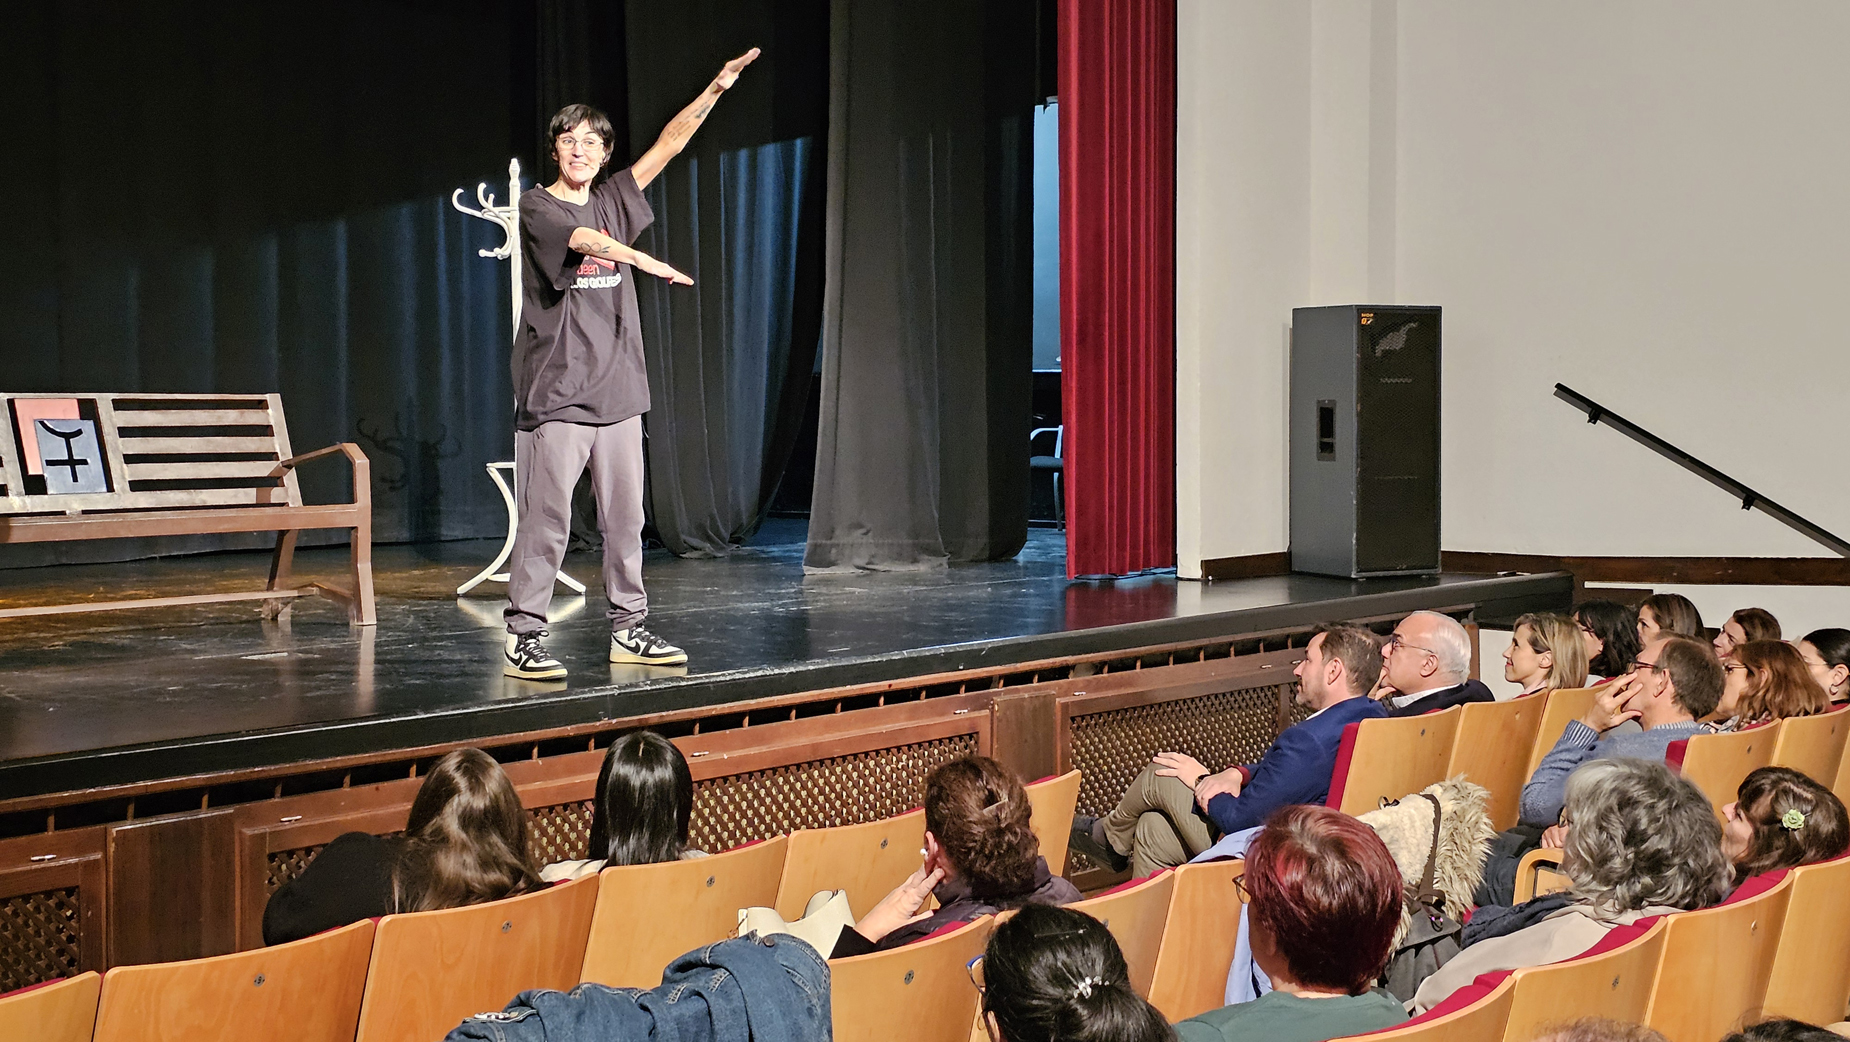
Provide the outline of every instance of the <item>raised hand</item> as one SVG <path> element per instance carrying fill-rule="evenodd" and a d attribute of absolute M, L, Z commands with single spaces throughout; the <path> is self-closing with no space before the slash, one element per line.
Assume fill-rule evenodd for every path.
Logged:
<path fill-rule="evenodd" d="M 754 47 L 744 54 L 728 62 L 722 69 L 713 82 L 722 91 L 730 88 L 736 81 L 741 71 L 755 60 L 761 53 L 760 48 Z"/>
<path fill-rule="evenodd" d="M 892 891 L 856 924 L 855 930 L 868 940 L 876 942 L 901 926 L 927 918 L 934 912 L 921 910 L 936 886 L 945 876 L 944 868 L 920 866 L 906 881 Z"/>
<path fill-rule="evenodd" d="M 1639 719 L 1642 714 L 1639 710 L 1626 708 L 1631 699 L 1642 690 L 1643 680 L 1638 674 L 1629 674 L 1598 688 L 1593 703 L 1580 721 L 1594 731 L 1602 733 L 1626 721 Z"/>

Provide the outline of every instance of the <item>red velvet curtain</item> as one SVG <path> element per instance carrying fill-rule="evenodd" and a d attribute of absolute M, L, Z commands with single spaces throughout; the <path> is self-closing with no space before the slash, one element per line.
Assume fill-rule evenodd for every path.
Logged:
<path fill-rule="evenodd" d="M 1060 290 L 1069 576 L 1119 575 L 1175 565 L 1175 152 L 1176 8 L 1174 0 L 1059 0 Z"/>

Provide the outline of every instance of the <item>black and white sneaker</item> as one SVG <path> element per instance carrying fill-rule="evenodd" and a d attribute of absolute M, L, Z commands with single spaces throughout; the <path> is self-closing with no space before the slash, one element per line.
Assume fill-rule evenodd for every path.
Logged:
<path fill-rule="evenodd" d="M 619 630 L 612 633 L 609 661 L 615 663 L 667 666 L 687 664 L 688 656 L 684 650 L 670 644 L 639 624 L 625 630 Z"/>
<path fill-rule="evenodd" d="M 547 636 L 547 631 L 542 630 L 522 635 L 510 633 L 506 635 L 504 672 L 506 676 L 530 680 L 558 680 L 566 678 L 567 670 L 541 643 L 541 638 Z"/>

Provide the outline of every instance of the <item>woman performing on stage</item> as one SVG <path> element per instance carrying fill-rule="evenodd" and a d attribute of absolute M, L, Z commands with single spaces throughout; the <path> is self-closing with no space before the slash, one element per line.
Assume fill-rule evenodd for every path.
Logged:
<path fill-rule="evenodd" d="M 509 571 L 504 671 L 508 676 L 537 680 L 563 680 L 568 670 L 543 645 L 553 588 L 568 540 L 572 489 L 589 463 L 604 545 L 603 574 L 611 629 L 610 662 L 667 666 L 685 664 L 687 653 L 644 628 L 648 599 L 641 579 L 644 469 L 641 417 L 650 407 L 632 269 L 687 286 L 692 278 L 628 245 L 654 218 L 642 191 L 699 129 L 719 97 L 760 53 L 757 47 L 726 64 L 704 91 L 668 124 L 655 143 L 632 166 L 594 184 L 609 161 L 613 129 L 605 114 L 587 105 L 568 105 L 552 118 L 549 130 L 559 178 L 545 189 L 522 192 L 519 203 L 523 275 L 522 323 L 513 352 L 518 526 Z"/>

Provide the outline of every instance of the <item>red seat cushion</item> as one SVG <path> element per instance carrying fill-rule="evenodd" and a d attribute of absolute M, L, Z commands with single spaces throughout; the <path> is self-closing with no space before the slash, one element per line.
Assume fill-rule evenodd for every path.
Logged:
<path fill-rule="evenodd" d="M 1779 884 L 1787 875 L 1788 869 L 1775 869 L 1749 878 L 1741 883 L 1721 904 L 1731 905 L 1766 893 Z"/>
<path fill-rule="evenodd" d="M 1348 724 L 1344 727 L 1326 801 L 1326 806 L 1333 809 L 1340 809 L 1346 781 L 1354 755 L 1354 750 L 1359 732 L 1360 722 Z"/>
<path fill-rule="evenodd" d="M 1173 871 L 1173 868 L 1166 867 L 1146 877 L 1132 879 L 1112 887 L 1092 896 L 1094 898 L 1108 896 L 1138 886 L 1155 879 L 1166 873 Z"/>
<path fill-rule="evenodd" d="M 1679 774 L 1687 751 L 1688 739 L 1682 739 L 1671 742 L 1665 751 L 1665 763 L 1675 772 Z"/>
<path fill-rule="evenodd" d="M 66 977 L 59 977 L 23 987 L 1 994 L 0 999 L 10 998 L 39 990 L 64 981 Z"/>

